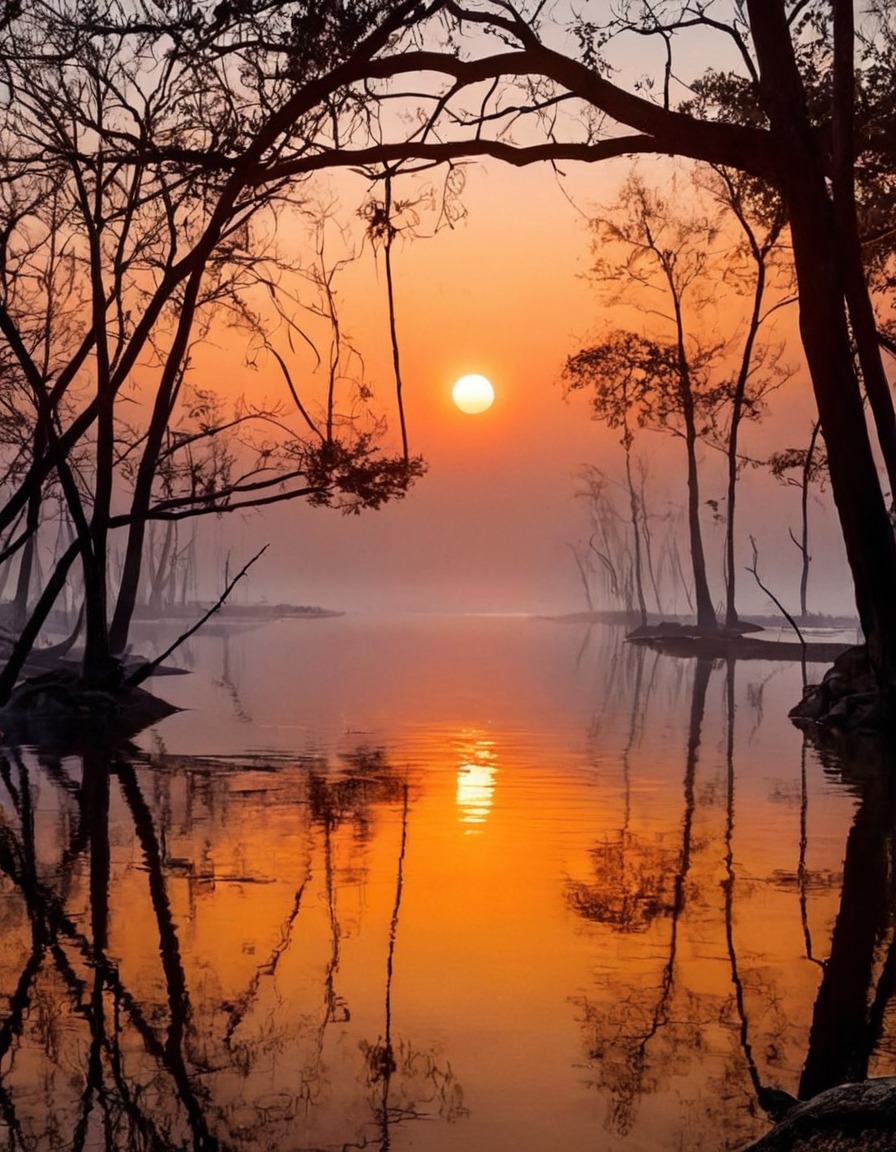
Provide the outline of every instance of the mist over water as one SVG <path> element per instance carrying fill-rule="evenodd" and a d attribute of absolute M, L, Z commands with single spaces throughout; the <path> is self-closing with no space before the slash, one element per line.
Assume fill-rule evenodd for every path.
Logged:
<path fill-rule="evenodd" d="M 84 1148 L 403 1149 L 536 1152 L 737 1147 L 769 1128 L 769 1093 L 797 1094 L 810 1048 L 818 1061 L 827 1029 L 816 1005 L 841 901 L 844 843 L 860 804 L 861 781 L 850 766 L 819 759 L 785 717 L 802 686 L 795 664 L 679 660 L 626 644 L 620 629 L 520 618 L 343 617 L 208 628 L 176 656 L 190 674 L 155 678 L 152 689 L 185 709 L 140 737 L 136 747 L 42 760 L 28 751 L 6 758 L 3 770 L 0 989 L 13 1007 L 0 1054 L 1 1124 L 17 1147 L 43 1149 L 75 1130 Z M 873 1074 L 894 1072 L 893 1040 L 887 1028 L 867 1042 Z"/>

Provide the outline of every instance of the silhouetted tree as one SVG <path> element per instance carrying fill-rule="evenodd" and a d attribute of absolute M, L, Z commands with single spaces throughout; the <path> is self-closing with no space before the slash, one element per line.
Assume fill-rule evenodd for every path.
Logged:
<path fill-rule="evenodd" d="M 738 623 L 736 600 L 735 520 L 738 475 L 743 465 L 739 437 L 743 419 L 756 418 L 766 393 L 782 381 L 784 374 L 778 363 L 778 349 L 766 342 L 759 343 L 760 329 L 771 313 L 792 299 L 786 294 L 769 305 L 766 300 L 773 256 L 786 222 L 780 202 L 769 199 L 766 188 L 740 173 L 721 167 L 715 170 L 715 191 L 727 214 L 736 220 L 742 240 L 729 255 L 728 278 L 736 280 L 739 292 L 750 295 L 751 301 L 737 358 L 737 367 L 723 411 L 723 422 L 727 417 L 727 431 L 722 436 L 727 468 L 725 544 L 726 627 L 735 627 Z"/>
<path fill-rule="evenodd" d="M 708 582 L 700 519 L 701 505 L 697 445 L 702 439 L 726 452 L 728 471 L 726 522 L 726 624 L 736 626 L 734 563 L 734 513 L 737 476 L 741 466 L 737 441 L 742 420 L 759 416 L 765 394 L 778 380 L 776 349 L 756 341 L 764 316 L 767 261 L 782 227 L 778 216 L 760 240 L 746 213 L 744 191 L 735 179 L 722 171 L 713 186 L 715 196 L 729 207 L 727 213 L 714 209 L 677 214 L 664 193 L 649 189 L 639 175 L 628 179 L 617 203 L 593 223 L 596 232 L 594 277 L 611 302 L 638 303 L 650 318 L 648 335 L 617 331 L 568 358 L 564 371 L 568 390 L 587 389 L 594 417 L 622 431 L 634 545 L 635 574 L 643 622 L 646 618 L 641 576 L 641 516 L 631 463 L 635 425 L 679 434 L 685 443 L 687 466 L 687 514 L 698 623 L 704 627 L 715 627 L 716 619 Z M 726 281 L 737 296 L 750 292 L 748 315 L 734 375 L 726 362 L 733 339 L 707 341 L 708 313 Z M 746 239 L 747 256 L 720 242 L 726 217 L 733 217 Z M 621 250 L 620 260 L 604 254 Z"/>
<path fill-rule="evenodd" d="M 23 417 L 7 450 L 6 501 L 0 512 L 0 533 L 21 526 L 6 555 L 23 548 L 17 604 L 27 598 L 41 505 L 57 484 L 76 537 L 86 603 L 84 678 L 93 685 L 113 682 L 136 598 L 147 524 L 301 498 L 357 510 L 402 495 L 422 468 L 406 449 L 393 456 L 380 449 L 381 422 L 362 419 L 371 391 L 354 383 L 335 318 L 330 273 L 314 266 L 312 290 L 325 301 L 317 313 L 334 337 L 322 399 L 295 383 L 289 368 L 298 342 L 312 342 L 301 321 L 298 284 L 305 269 L 276 252 L 271 239 L 279 211 L 319 215 L 298 188 L 328 150 L 339 155 L 351 139 L 372 137 L 352 84 L 364 85 L 377 60 L 421 13 L 419 4 L 315 5 L 313 11 L 276 2 L 256 12 L 221 4 L 206 12 L 179 0 L 165 9 L 112 2 L 86 9 L 67 0 L 50 0 L 8 11 L 0 62 L 7 99 L 0 120 L 3 229 L 0 250 L 0 324 L 10 412 L 16 394 Z M 233 415 L 213 412 L 193 361 L 196 345 L 223 321 L 246 331 L 246 346 L 261 344 L 283 371 L 285 401 L 249 402 Z M 127 532 L 123 565 L 113 608 L 111 532 Z M 43 594 L 35 607 L 45 614 L 53 603 Z M 44 587 L 61 589 L 66 575 Z M 130 489 L 122 512 L 123 481 Z M 289 160 L 300 168 L 283 174 Z"/>
<path fill-rule="evenodd" d="M 711 11 L 676 2 L 626 4 L 619 13 L 573 15 L 566 26 L 572 50 L 557 47 L 551 14 L 538 4 L 531 16 L 497 0 L 480 0 L 449 10 L 459 24 L 480 35 L 470 55 L 422 49 L 403 53 L 399 68 L 410 75 L 425 72 L 434 80 L 429 116 L 422 112 L 414 138 L 392 142 L 384 149 L 360 148 L 343 163 L 432 163 L 474 155 L 491 155 L 518 165 L 544 160 L 593 162 L 626 155 L 680 156 L 737 170 L 766 183 L 781 202 L 788 221 L 799 304 L 800 331 L 828 453 L 831 482 L 870 658 L 882 689 L 896 686 L 896 547 L 862 402 L 866 395 L 892 490 L 896 489 L 896 417 L 883 370 L 857 223 L 862 193 L 876 184 L 890 188 L 896 155 L 892 57 L 894 15 L 888 5 L 864 11 L 857 32 L 852 1 L 746 0 L 745 4 L 719 1 Z M 618 40 L 654 40 L 660 49 L 654 76 L 612 79 L 610 58 Z M 736 63 L 728 72 L 708 71 L 702 79 L 706 97 L 699 109 L 688 104 L 700 79 L 679 57 L 679 48 L 691 49 L 690 61 L 711 59 L 716 40 L 733 49 Z M 690 76 L 684 99 L 676 100 L 682 76 Z M 490 55 L 484 38 L 491 33 L 498 47 Z M 380 73 L 397 75 L 394 61 Z M 857 66 L 857 37 L 863 46 Z"/>
<path fill-rule="evenodd" d="M 803 618 L 808 616 L 807 592 L 811 555 L 809 549 L 809 527 L 808 508 L 810 487 L 814 484 L 823 489 L 827 476 L 827 462 L 825 450 L 817 444 L 821 425 L 816 421 L 813 425 L 807 448 L 788 448 L 772 454 L 768 461 L 772 473 L 777 479 L 800 489 L 800 535 L 798 540 L 791 530 L 790 535 L 801 555 L 800 602 L 800 613 Z"/>
<path fill-rule="evenodd" d="M 671 219 L 663 195 L 649 189 L 639 176 L 630 177 L 612 210 L 594 221 L 596 262 L 592 275 L 603 283 L 621 278 L 641 295 L 660 292 L 672 316 L 665 341 L 621 332 L 595 348 L 583 350 L 568 360 L 565 373 L 571 387 L 589 387 L 595 416 L 623 429 L 623 442 L 627 455 L 627 479 L 636 524 L 636 504 L 630 471 L 631 434 L 628 410 L 640 424 L 680 433 L 685 444 L 687 467 L 687 516 L 698 625 L 712 629 L 717 623 L 707 577 L 701 527 L 697 444 L 702 426 L 710 422 L 720 395 L 708 372 L 716 350 L 705 345 L 690 334 L 684 314 L 691 294 L 701 292 L 701 282 L 718 228 L 717 221 L 701 216 Z M 603 254 L 607 247 L 622 247 L 624 262 L 617 270 Z M 636 560 L 640 572 L 640 543 L 637 539 Z"/>
<path fill-rule="evenodd" d="M 179 380 L 188 336 L 181 325 L 202 295 L 206 262 L 233 240 L 266 197 L 315 170 L 338 165 L 380 175 L 486 154 L 514 163 L 592 161 L 633 154 L 676 155 L 734 169 L 764 182 L 781 201 L 789 224 L 800 311 L 800 329 L 829 458 L 829 470 L 868 651 L 880 685 L 889 692 L 896 682 L 896 546 L 862 401 L 867 397 L 891 492 L 896 488 L 896 417 L 883 369 L 861 245 L 862 213 L 875 182 L 889 189 L 896 155 L 892 57 L 893 12 L 876 4 L 855 25 L 852 1 L 718 0 L 711 11 L 676 2 L 628 4 L 602 21 L 588 13 L 570 16 L 563 41 L 545 5 L 519 11 L 502 0 L 297 7 L 217 5 L 211 13 L 180 0 L 163 12 L 138 6 L 90 8 L 90 23 L 45 6 L 8 7 L 4 15 L 4 83 L 18 98 L 4 105 L 3 181 L 11 185 L 29 158 L 48 183 L 74 162 L 83 179 L 73 204 L 85 222 L 79 253 L 121 258 L 120 232 L 92 196 L 116 189 L 118 229 L 131 210 L 161 202 L 141 197 L 146 173 L 160 180 L 175 204 L 192 188 L 195 213 L 174 230 L 163 212 L 153 239 L 157 277 L 138 311 L 119 313 L 114 326 L 129 333 L 126 347 L 104 329 L 112 281 L 94 278 L 82 307 L 93 317 L 75 357 L 44 378 L 26 348 L 14 348 L 47 429 L 48 443 L 0 514 L 0 533 L 7 533 L 36 489 L 55 471 L 65 491 L 92 597 L 92 634 L 102 636 L 103 590 L 99 579 L 109 527 L 106 493 L 115 402 L 164 312 L 172 333 L 160 390 L 159 423 Z M 714 36 L 733 49 L 736 67 L 705 75 L 705 101 L 689 108 L 699 76 L 678 102 L 678 78 L 689 71 L 677 54 L 693 35 L 702 38 L 690 60 L 712 59 Z M 65 475 L 69 454 L 91 428 L 103 479 L 87 517 L 76 512 L 78 489 Z M 619 39 L 653 39 L 661 49 L 653 81 L 613 79 L 608 62 Z M 103 52 L 111 43 L 132 59 L 146 59 L 165 90 L 163 106 L 150 110 L 141 87 L 103 71 Z M 72 381 L 88 363 L 106 375 L 109 389 L 77 402 Z M 390 107 L 398 106 L 402 76 L 415 114 L 379 118 L 377 99 L 391 79 Z M 65 77 L 42 89 L 38 103 L 22 102 L 29 77 L 44 77 L 64 63 Z M 58 112 L 73 95 L 91 110 L 69 121 Z M 41 127 L 32 153 L 16 147 L 30 139 L 19 113 Z M 75 84 L 77 53 L 100 53 L 86 74 Z M 317 461 L 327 468 L 345 457 L 328 443 Z M 102 639 L 90 646 L 96 668 L 104 656 Z M 79 150 L 100 141 L 89 167 Z M 111 109 L 117 118 L 110 132 L 98 112 Z"/>
<path fill-rule="evenodd" d="M 662 387 L 666 377 L 661 366 L 661 351 L 658 346 L 641 341 L 631 333 L 620 332 L 612 334 L 601 346 L 584 349 L 568 358 L 563 374 L 569 391 L 588 388 L 593 417 L 622 432 L 620 440 L 625 456 L 626 485 L 633 544 L 634 584 L 642 624 L 646 623 L 647 615 L 642 568 L 642 523 L 645 516 L 634 481 L 632 469 L 632 451 L 634 443 L 633 422 L 644 423 L 646 403 L 650 400 L 652 387 Z"/>

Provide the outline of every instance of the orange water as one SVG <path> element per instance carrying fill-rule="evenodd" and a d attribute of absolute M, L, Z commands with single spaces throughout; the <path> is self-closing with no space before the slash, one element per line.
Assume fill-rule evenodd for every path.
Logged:
<path fill-rule="evenodd" d="M 41 764 L 31 752 L 8 759 L 2 793 L 0 994 L 12 1004 L 0 1052 L 0 1126 L 30 1149 L 70 1146 L 74 1131 L 88 1148 L 193 1148 L 216 1139 L 222 1148 L 295 1150 L 360 1148 L 527 1152 L 736 1148 L 770 1126 L 757 1095 L 769 1087 L 796 1093 L 821 973 L 838 907 L 844 844 L 857 798 L 804 744 L 785 714 L 800 692 L 799 668 L 768 663 L 705 667 L 626 646 L 619 630 L 516 618 L 368 620 L 342 616 L 201 635 L 178 658 L 193 669 L 189 676 L 155 679 L 153 689 L 186 709 L 139 738 L 139 750 Z M 84 784 L 109 800 L 79 809 L 78 788 Z M 891 1072 L 892 1059 L 880 1054 L 872 1070 Z"/>

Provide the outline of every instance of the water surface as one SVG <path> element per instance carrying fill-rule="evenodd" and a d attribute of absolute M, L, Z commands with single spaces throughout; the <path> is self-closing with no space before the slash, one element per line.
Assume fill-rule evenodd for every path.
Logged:
<path fill-rule="evenodd" d="M 178 657 L 192 673 L 153 681 L 153 689 L 184 708 L 125 750 L 94 749 L 52 760 L 27 751 L 6 753 L 0 795 L 0 993 L 0 1127 L 8 1148 L 387 1150 L 498 1152 L 735 1148 L 769 1128 L 777 1090 L 796 1095 L 814 1059 L 818 1084 L 832 1075 L 829 1048 L 843 1047 L 842 997 L 866 998 L 869 973 L 883 969 L 890 900 L 848 924 L 841 909 L 844 860 L 866 895 L 876 865 L 850 862 L 847 836 L 854 820 L 873 811 L 869 839 L 886 837 L 887 804 L 861 805 L 862 779 L 806 747 L 785 713 L 801 692 L 797 665 L 682 661 L 626 645 L 621 631 L 522 618 L 366 619 L 348 616 L 200 633 Z M 873 1028 L 863 1010 L 854 1045 L 873 1075 L 895 1071 L 884 978 Z M 838 977 L 837 917 L 869 969 Z"/>

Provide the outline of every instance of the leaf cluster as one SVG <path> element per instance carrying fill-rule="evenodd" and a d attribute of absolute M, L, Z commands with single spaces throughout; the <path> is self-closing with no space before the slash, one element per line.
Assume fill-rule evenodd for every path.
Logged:
<path fill-rule="evenodd" d="M 357 514 L 366 509 L 377 510 L 387 502 L 404 496 L 414 481 L 422 477 L 427 469 L 420 456 L 387 455 L 382 453 L 371 434 L 363 433 L 349 440 L 335 438 L 313 445 L 302 445 L 299 449 L 301 467 L 305 474 L 311 491 L 308 499 L 312 505 L 338 508 L 345 514 Z"/>
<path fill-rule="evenodd" d="M 879 270 L 896 251 L 896 233 L 891 225 L 896 208 L 896 69 L 893 62 L 896 51 L 896 20 L 891 6 L 870 5 L 857 29 L 857 51 L 854 75 L 854 121 L 856 198 L 866 264 Z M 830 166 L 832 158 L 834 109 L 832 8 L 829 3 L 795 4 L 792 37 L 805 97 L 806 109 Z M 690 84 L 691 95 L 678 107 L 686 114 L 759 129 L 767 125 L 756 74 L 708 69 Z M 761 219 L 769 220 L 779 197 L 767 182 L 752 179 L 751 208 Z"/>
<path fill-rule="evenodd" d="M 809 482 L 824 486 L 828 474 L 827 453 L 822 445 L 816 444 L 810 454 L 807 448 L 789 447 L 772 454 L 767 461 L 769 469 L 774 477 L 782 483 L 801 486 L 804 478 Z M 800 473 L 798 477 L 793 476 L 794 471 Z"/>
<path fill-rule="evenodd" d="M 567 392 L 584 391 L 588 393 L 593 418 L 606 424 L 611 429 L 622 428 L 629 436 L 629 421 L 633 418 L 639 427 L 653 426 L 662 418 L 661 414 L 674 407 L 680 386 L 680 369 L 677 350 L 673 345 L 642 336 L 630 331 L 618 330 L 611 333 L 600 343 L 583 349 L 567 358 L 562 375 Z"/>

